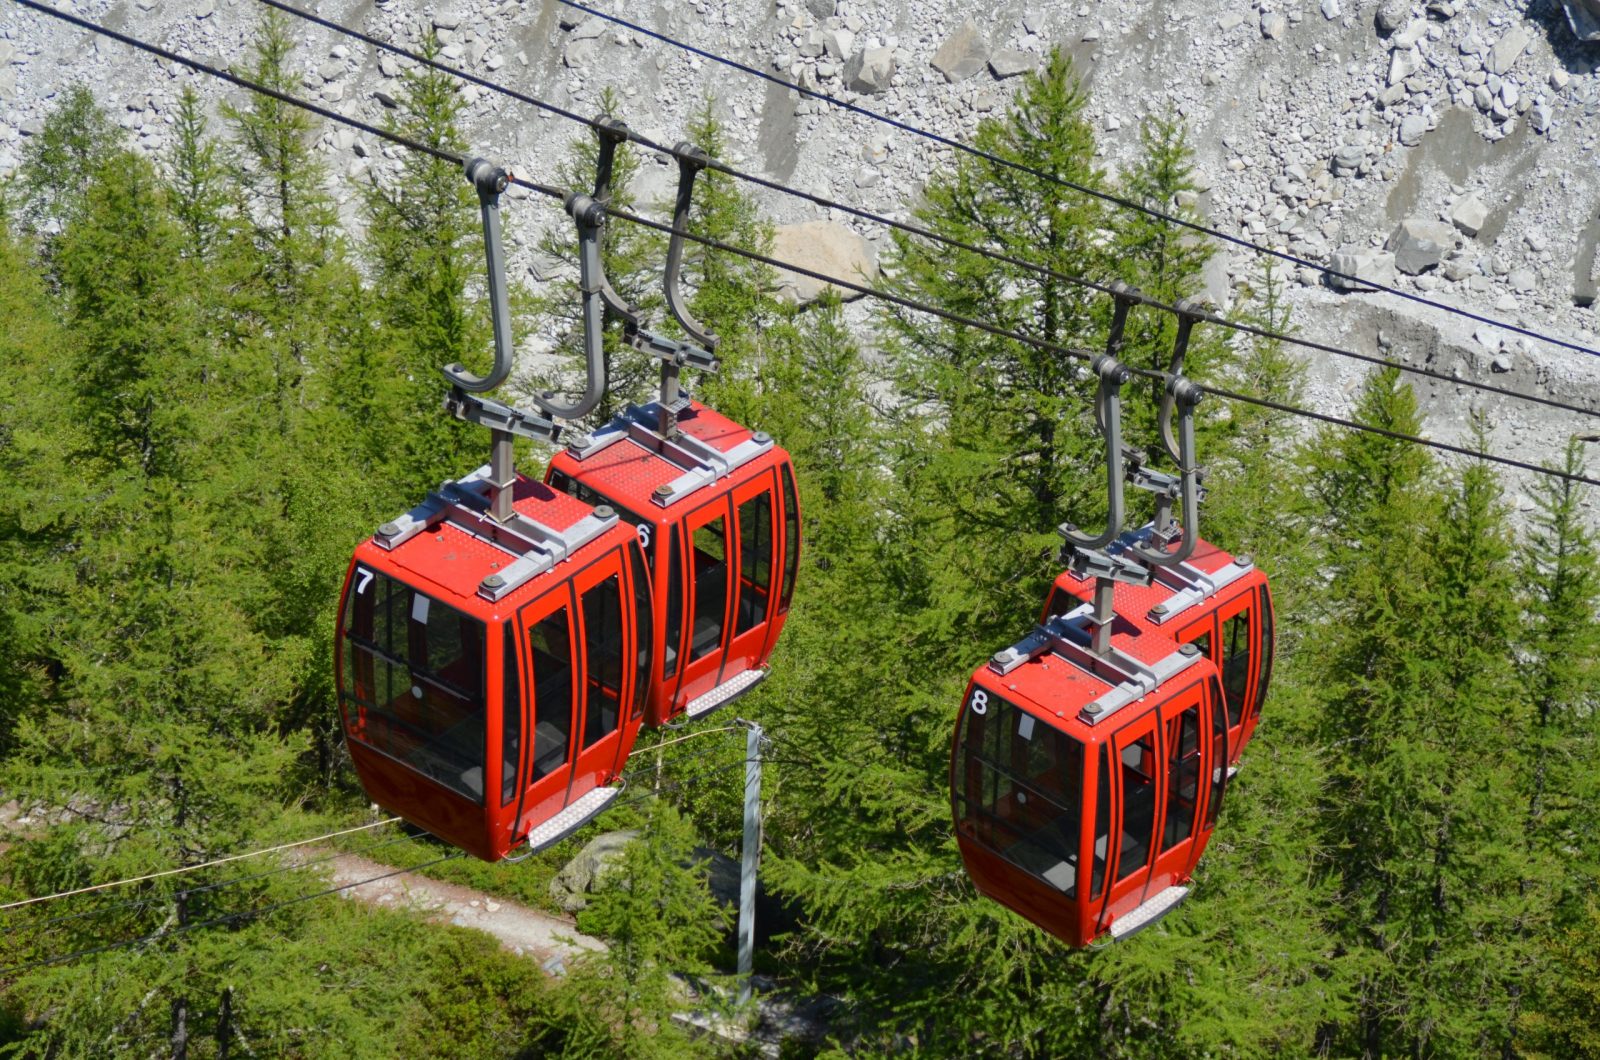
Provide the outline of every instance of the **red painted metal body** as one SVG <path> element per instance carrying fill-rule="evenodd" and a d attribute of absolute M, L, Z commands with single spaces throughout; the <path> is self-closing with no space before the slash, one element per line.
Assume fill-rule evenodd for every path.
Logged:
<path fill-rule="evenodd" d="M 1181 644 L 1196 643 L 1212 661 L 1222 678 L 1229 723 L 1230 764 L 1235 764 L 1256 730 L 1271 676 L 1275 646 L 1274 614 L 1268 579 L 1260 569 L 1201 539 L 1186 564 L 1209 577 L 1234 576 L 1209 596 L 1180 597 L 1181 586 L 1164 581 L 1158 569 L 1156 581 L 1147 588 L 1119 582 L 1114 591 L 1114 609 L 1119 617 L 1144 631 L 1161 632 Z M 1094 580 L 1076 577 L 1069 569 L 1057 577 L 1042 613 L 1042 620 L 1093 600 Z"/>
<path fill-rule="evenodd" d="M 659 726 L 684 713 L 690 702 L 748 671 L 766 667 L 789 611 L 800 551 L 800 511 L 792 464 L 787 452 L 775 445 L 721 477 L 663 504 L 659 493 L 686 473 L 683 466 L 659 452 L 659 441 L 638 432 L 583 458 L 566 449 L 553 456 L 546 473 L 547 483 L 591 503 L 611 505 L 636 530 L 650 566 L 654 595 L 653 654 L 659 665 L 652 668 L 646 708 L 646 723 Z M 696 402 L 678 414 L 680 431 L 726 455 L 752 439 L 753 432 Z"/>
<path fill-rule="evenodd" d="M 647 581 L 634 530 L 619 520 L 563 559 L 494 602 L 477 595 L 483 579 L 510 565 L 516 557 L 452 522 L 445 521 L 388 550 L 369 538 L 357 547 L 346 578 L 336 636 L 335 669 L 347 745 L 363 788 L 376 804 L 481 859 L 497 861 L 534 828 L 621 772 L 643 719 L 640 672 L 648 667 L 649 640 L 638 635 L 640 604 L 649 601 Z M 594 513 L 590 506 L 519 475 L 514 491 L 516 512 L 558 532 Z"/>
<path fill-rule="evenodd" d="M 1226 785 L 1227 742 L 1217 670 L 1203 654 L 1183 654 L 1178 643 L 1163 633 L 1117 618 L 1111 646 L 1133 660 L 1167 673 L 1151 690 L 1095 718 L 1086 708 L 1116 694 L 1114 685 L 1077 656 L 1051 649 L 1004 675 L 987 663 L 969 681 L 952 744 L 950 787 L 956 835 L 966 871 L 978 890 L 1070 945 L 1086 946 L 1152 897 L 1189 879 L 1212 833 Z"/>

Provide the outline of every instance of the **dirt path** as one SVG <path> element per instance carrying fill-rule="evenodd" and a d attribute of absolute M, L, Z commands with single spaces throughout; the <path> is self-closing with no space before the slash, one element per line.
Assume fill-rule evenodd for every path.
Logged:
<path fill-rule="evenodd" d="M 573 920 L 491 896 L 468 887 L 442 882 L 414 873 L 404 872 L 342 891 L 341 896 L 376 906 L 411 909 L 424 913 L 430 921 L 470 928 L 492 935 L 510 952 L 539 960 L 547 971 L 556 971 L 564 960 L 588 951 L 605 950 L 602 941 L 579 933 Z M 324 862 L 333 885 L 346 885 L 395 871 L 395 867 L 349 853 Z M 306 860 L 324 856 L 329 852 L 307 849 Z"/>

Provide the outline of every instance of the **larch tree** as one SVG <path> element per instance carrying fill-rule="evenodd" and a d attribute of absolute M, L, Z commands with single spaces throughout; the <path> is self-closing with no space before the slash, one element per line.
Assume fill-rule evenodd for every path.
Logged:
<path fill-rule="evenodd" d="M 536 381 L 542 389 L 578 389 L 579 368 L 584 364 L 581 299 L 578 282 L 578 245 L 574 223 L 565 217 L 547 226 L 539 240 L 540 253 L 561 267 L 528 300 L 528 314 L 538 331 L 550 336 L 564 363 L 553 377 Z M 666 240 L 653 230 L 616 218 L 607 218 L 600 232 L 601 261 L 606 277 L 619 296 L 637 310 L 647 330 L 664 326 L 661 278 L 665 263 Z M 609 387 L 591 418 L 594 423 L 605 423 L 630 402 L 641 403 L 657 396 L 660 360 L 632 348 L 623 339 L 623 319 L 608 307 L 604 311 L 604 359 Z M 575 191 L 592 192 L 597 178 L 600 148 L 596 136 L 587 131 L 577 134 L 557 168 L 557 184 Z M 639 202 L 634 191 L 641 163 L 637 149 L 625 143 L 616 146 L 606 204 L 633 213 L 661 205 Z M 622 119 L 621 101 L 609 86 L 602 93 L 599 111 L 607 117 Z M 554 205 L 530 199 L 535 210 L 552 210 Z"/>

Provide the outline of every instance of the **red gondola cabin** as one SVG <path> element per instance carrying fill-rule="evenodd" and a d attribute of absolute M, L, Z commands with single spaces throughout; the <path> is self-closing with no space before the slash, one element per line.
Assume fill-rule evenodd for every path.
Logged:
<path fill-rule="evenodd" d="M 548 484 L 589 503 L 608 505 L 635 529 L 649 565 L 654 589 L 654 658 L 646 709 L 647 723 L 660 726 L 678 716 L 703 717 L 760 682 L 789 610 L 801 548 L 799 504 L 790 456 L 762 432 L 754 432 L 693 401 L 677 413 L 678 434 L 665 441 L 657 431 L 659 403 L 631 408 L 600 430 L 556 454 L 545 473 Z"/>
<path fill-rule="evenodd" d="M 488 467 L 438 492 L 358 546 L 347 575 L 338 627 L 335 665 L 346 741 L 363 788 L 376 804 L 479 858 L 495 862 L 522 840 L 538 850 L 574 830 L 610 802 L 641 723 L 652 639 L 648 579 L 635 532 L 615 516 L 518 475 L 511 519 L 498 523 L 488 515 Z"/>
<path fill-rule="evenodd" d="M 1073 946 L 1085 946 L 1103 934 L 1124 938 L 1177 906 L 1215 824 L 1226 786 L 1227 736 L 1218 671 L 1202 653 L 1165 635 L 1116 618 L 1107 654 L 1092 653 L 1090 605 L 1054 618 L 977 670 L 969 683 L 953 741 L 950 783 L 956 835 L 967 873 L 979 891 Z"/>
<path fill-rule="evenodd" d="M 1236 557 L 1200 538 L 1189 560 L 1174 567 L 1151 567 L 1155 580 L 1147 587 L 1117 583 L 1114 598 L 1114 610 L 1140 629 L 1160 632 L 1181 644 L 1196 644 L 1220 672 L 1228 722 L 1230 765 L 1235 765 L 1255 731 L 1271 677 L 1275 635 L 1273 606 L 1267 576 L 1246 557 Z M 1079 578 L 1070 569 L 1057 577 L 1040 620 L 1067 612 L 1094 597 L 1094 578 Z M 1129 557 L 1128 543 L 1149 540 L 1149 526 L 1124 536 L 1107 551 Z"/>

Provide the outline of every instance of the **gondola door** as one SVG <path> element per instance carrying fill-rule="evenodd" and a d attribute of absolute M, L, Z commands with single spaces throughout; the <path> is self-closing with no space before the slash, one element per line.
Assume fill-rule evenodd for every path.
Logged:
<path fill-rule="evenodd" d="M 1115 919 L 1136 909 L 1144 901 L 1150 880 L 1162 797 L 1162 746 L 1159 715 L 1153 709 L 1111 735 L 1111 758 L 1114 806 L 1111 835 L 1115 845 L 1111 883 L 1107 890 L 1098 930 L 1105 931 Z"/>
<path fill-rule="evenodd" d="M 627 638 L 629 623 L 625 620 L 624 607 L 632 607 L 632 595 L 625 592 L 622 550 L 614 550 L 572 578 L 576 606 L 579 685 L 576 754 L 569 802 L 608 782 L 620 768 L 621 748 L 633 742 L 624 736 L 636 730 L 638 723 L 629 710 L 634 673 L 625 662 L 634 657 L 635 647 Z"/>
<path fill-rule="evenodd" d="M 1188 878 L 1196 861 L 1194 848 L 1204 824 L 1199 814 L 1206 793 L 1201 780 L 1209 776 L 1206 766 L 1210 749 L 1205 739 L 1209 718 L 1203 710 L 1204 685 L 1197 682 L 1162 705 L 1161 714 L 1163 767 L 1158 774 L 1162 795 L 1152 876 L 1146 892 L 1147 899 Z"/>
<path fill-rule="evenodd" d="M 683 523 L 688 591 L 685 595 L 687 615 L 687 645 L 681 683 L 675 698 L 678 703 L 686 703 L 711 690 L 719 683 L 729 628 L 730 597 L 737 586 L 737 574 L 729 569 L 736 556 L 731 539 L 732 521 L 728 494 L 724 494 L 684 518 Z"/>
<path fill-rule="evenodd" d="M 773 610 L 773 594 L 777 535 L 773 472 L 769 471 L 735 489 L 732 496 L 737 528 L 738 553 L 737 564 L 738 575 L 732 639 L 718 684 L 761 663 Z"/>
<path fill-rule="evenodd" d="M 564 582 L 519 609 L 517 615 L 521 647 L 521 685 L 526 703 L 525 716 L 532 724 L 533 734 L 513 836 L 518 839 L 565 807 L 570 788 L 577 671 L 574 648 L 577 643 L 577 627 L 573 614 L 571 586 Z"/>
<path fill-rule="evenodd" d="M 1253 589 L 1220 604 L 1217 609 L 1218 640 L 1212 657 L 1221 675 L 1227 721 L 1229 747 L 1233 749 L 1235 760 L 1253 731 L 1256 709 L 1257 669 L 1260 641 L 1258 610 L 1254 605 L 1256 595 Z"/>

